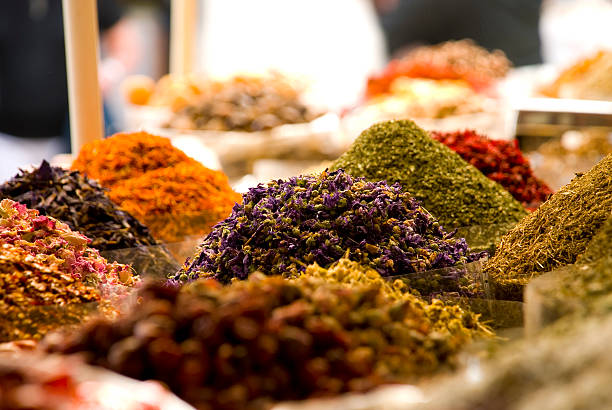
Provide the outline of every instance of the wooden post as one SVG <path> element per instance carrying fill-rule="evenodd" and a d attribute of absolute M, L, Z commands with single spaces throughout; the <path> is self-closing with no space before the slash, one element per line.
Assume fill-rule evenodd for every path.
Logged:
<path fill-rule="evenodd" d="M 197 16 L 197 5 L 196 0 L 172 0 L 171 5 L 170 47 L 170 74 L 183 75 L 192 72 L 194 63 L 196 26 Z"/>
<path fill-rule="evenodd" d="M 72 153 L 78 153 L 81 147 L 88 142 L 103 138 L 102 103 L 101 94 L 98 79 L 98 53 L 99 35 L 96 0 L 62 0 L 63 12 L 64 32 L 69 100 L 71 139 Z"/>

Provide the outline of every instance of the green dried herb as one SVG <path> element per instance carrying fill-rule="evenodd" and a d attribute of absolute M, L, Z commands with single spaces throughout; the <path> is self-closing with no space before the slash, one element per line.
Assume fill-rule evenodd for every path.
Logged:
<path fill-rule="evenodd" d="M 516 223 L 526 214 L 524 208 L 500 185 L 489 179 L 449 148 L 434 140 L 413 122 L 408 120 L 383 122 L 374 125 L 362 133 L 348 151 L 332 164 L 332 169 L 342 168 L 350 174 L 374 181 L 385 180 L 389 183 L 399 182 L 403 188 L 414 196 L 447 228 L 465 226 Z"/>
<path fill-rule="evenodd" d="M 612 212 L 612 154 L 610 154 L 584 175 L 578 175 L 572 182 L 561 189 L 533 213 L 524 218 L 516 227 L 503 237 L 496 254 L 485 266 L 485 272 L 491 276 L 496 297 L 501 299 L 520 300 L 525 285 L 534 276 L 574 262 L 585 250 L 599 229 L 609 217 Z"/>
<path fill-rule="evenodd" d="M 612 213 L 589 243 L 583 254 L 578 257 L 576 263 L 589 263 L 607 257 L 612 257 Z"/>
<path fill-rule="evenodd" d="M 92 240 L 90 246 L 102 251 L 108 257 L 132 265 L 141 274 L 163 276 L 178 269 L 178 265 L 167 250 L 152 237 L 147 228 L 127 212 L 121 209 L 108 197 L 105 189 L 96 182 L 85 177 L 79 171 L 69 171 L 56 167 L 51 167 L 46 160 L 39 167 L 31 171 L 23 171 L 0 186 L 0 198 L 8 198 L 21 203 L 32 209 L 38 210 L 40 214 L 52 217 L 65 222 L 72 229 L 78 231 Z"/>
<path fill-rule="evenodd" d="M 506 346 L 492 359 L 480 365 L 476 364 L 446 380 L 432 381 L 427 396 L 432 398 L 429 402 L 418 406 L 419 410 L 478 410 L 607 409 L 612 407 L 612 391 L 609 387 L 612 364 L 609 341 L 612 337 L 612 316 L 606 316 L 579 320 L 563 320 L 537 337 L 515 342 Z"/>

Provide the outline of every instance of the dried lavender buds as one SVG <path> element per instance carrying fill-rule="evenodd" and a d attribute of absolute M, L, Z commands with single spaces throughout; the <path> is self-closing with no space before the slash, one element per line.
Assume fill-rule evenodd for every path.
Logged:
<path fill-rule="evenodd" d="M 290 282 L 279 277 L 255 276 L 222 288 L 214 281 L 199 280 L 180 290 L 153 284 L 142 291 L 142 304 L 129 315 L 113 323 L 102 320 L 88 324 L 78 332 L 59 339 L 47 339 L 47 349 L 54 352 L 71 353 L 85 352 L 91 364 L 99 365 L 139 380 L 156 379 L 164 382 L 180 397 L 198 408 L 233 409 L 255 408 L 263 403 L 334 395 L 348 391 L 365 391 L 384 383 L 413 381 L 452 366 L 458 351 L 472 339 L 472 331 L 463 327 L 462 323 L 444 315 L 435 320 L 427 315 L 421 301 L 414 297 L 392 299 L 378 284 L 352 285 L 328 283 L 325 279 L 304 276 Z"/>
<path fill-rule="evenodd" d="M 518 222 L 526 213 L 525 209 L 500 185 L 488 178 L 449 148 L 434 140 L 413 122 L 408 120 L 377 123 L 363 132 L 348 151 L 332 164 L 332 170 L 341 168 L 351 175 L 373 181 L 399 182 L 404 189 L 415 197 L 446 228 L 465 226 L 506 224 Z"/>
<path fill-rule="evenodd" d="M 368 182 L 361 178 L 354 178 L 340 170 L 315 176 L 294 177 L 285 181 L 279 180 L 250 189 L 243 197 L 243 203 L 235 206 L 230 217 L 216 225 L 200 246 L 193 259 L 186 262 L 182 270 L 171 278 L 182 281 L 191 280 L 201 277 L 211 277 L 228 284 L 233 278 L 244 279 L 254 271 L 295 276 L 303 272 L 307 264 L 315 262 L 325 267 L 338 260 L 348 251 L 348 257 L 374 269 L 384 276 L 409 273 L 451 266 L 480 258 L 480 254 L 470 254 L 465 240 L 452 238 L 452 233 L 447 233 L 419 203 L 397 185 L 390 186 L 383 182 Z"/>
<path fill-rule="evenodd" d="M 612 212 L 612 154 L 609 154 L 587 173 L 576 177 L 571 183 L 562 188 L 534 212 L 526 217 L 513 229 L 503 237 L 497 252 L 486 264 L 485 269 L 494 281 L 494 287 L 498 298 L 521 300 L 523 287 L 533 276 L 574 262 L 582 254 L 599 229 L 609 217 Z"/>

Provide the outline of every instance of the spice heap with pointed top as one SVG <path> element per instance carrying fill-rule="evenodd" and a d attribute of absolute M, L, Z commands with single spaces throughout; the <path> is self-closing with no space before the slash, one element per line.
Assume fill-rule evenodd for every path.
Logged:
<path fill-rule="evenodd" d="M 0 186 L 0 198 L 8 198 L 39 211 L 41 215 L 52 217 L 66 223 L 71 229 L 79 232 L 91 239 L 90 246 L 100 251 L 129 250 L 129 262 L 139 273 L 162 272 L 164 275 L 176 268 L 176 263 L 168 251 L 161 247 L 144 226 L 129 213 L 121 209 L 110 200 L 105 189 L 99 186 L 97 182 L 87 178 L 77 171 L 69 171 L 56 167 L 52 167 L 44 160 L 39 168 L 29 171 L 23 171 Z"/>
<path fill-rule="evenodd" d="M 490 179 L 500 184 L 511 193 L 513 197 L 527 207 L 536 208 L 554 192 L 543 182 L 534 176 L 528 160 L 522 154 L 516 141 L 491 140 L 484 136 L 478 134 L 471 129 L 459 132 L 432 132 L 430 136 L 456 152 L 466 161 L 473 165 Z"/>
<path fill-rule="evenodd" d="M 348 151 L 332 164 L 332 169 L 343 169 L 351 175 L 373 181 L 399 182 L 402 188 L 414 196 L 446 228 L 487 225 L 506 225 L 518 222 L 527 212 L 502 186 L 491 180 L 449 148 L 434 140 L 423 130 L 410 120 L 379 122 L 362 132 Z"/>
<path fill-rule="evenodd" d="M 182 163 L 175 166 L 150 171 L 140 176 L 117 183 L 109 193 L 112 200 L 144 222 L 156 237 L 168 242 L 179 242 L 186 236 L 207 234 L 215 224 L 229 215 L 235 203 L 240 201 L 240 195 L 231 189 L 226 175 L 219 171 L 211 170 L 198 163 Z"/>
<path fill-rule="evenodd" d="M 104 187 L 111 188 L 117 183 L 123 180 L 140 176 L 148 171 L 169 167 L 185 162 L 197 162 L 182 151 L 172 145 L 169 139 L 144 132 L 135 132 L 133 133 L 118 133 L 106 139 L 92 142 L 83 146 L 72 165 L 72 169 L 80 171 L 88 177 L 96 180 Z"/>
<path fill-rule="evenodd" d="M 493 278 L 497 297 L 521 300 L 523 287 L 534 276 L 574 262 L 582 254 L 597 232 L 609 217 L 612 210 L 612 154 L 609 154 L 587 173 L 576 177 L 571 183 L 562 188 L 534 212 L 526 217 L 503 238 L 496 254 L 485 266 L 485 271 Z"/>
<path fill-rule="evenodd" d="M 37 210 L 28 210 L 25 206 L 5 198 L 0 203 L 0 318 L 0 340 L 13 340 L 39 337 L 52 328 L 68 323 L 78 323 L 88 314 L 97 309 L 86 305 L 101 300 L 101 296 L 109 295 L 115 287 L 122 285 L 132 286 L 137 279 L 133 277 L 129 267 L 115 263 L 110 264 L 94 249 L 88 247 L 89 240 L 78 232 L 74 232 L 65 224 L 53 218 L 40 215 Z"/>
<path fill-rule="evenodd" d="M 303 276 L 295 280 L 255 275 L 248 280 L 221 287 L 215 281 L 199 280 L 180 289 L 153 284 L 141 292 L 142 303 L 130 314 L 114 322 L 100 320 L 60 339 L 47 339 L 47 351 L 68 353 L 84 352 L 90 363 L 103 366 L 133 378 L 144 380 L 155 379 L 166 383 L 173 392 L 197 408 L 243 409 L 285 400 L 297 400 L 320 396 L 330 396 L 349 391 L 366 391 L 382 384 L 397 382 L 411 382 L 457 365 L 457 353 L 479 334 L 477 322 L 464 322 L 461 313 L 449 310 L 439 315 L 431 314 L 429 305 L 414 296 L 393 297 L 379 284 L 353 284 L 329 283 L 326 279 Z"/>
<path fill-rule="evenodd" d="M 178 242 L 195 235 L 202 236 L 208 233 L 213 225 L 230 214 L 232 206 L 241 197 L 232 190 L 226 177 L 222 172 L 211 170 L 172 146 L 169 139 L 141 132 L 128 134 L 117 134 L 110 138 L 84 146 L 72 167 L 100 181 L 102 185 L 111 189 L 109 195 L 113 201 L 147 225 L 154 237 L 165 242 Z"/>
<path fill-rule="evenodd" d="M 285 181 L 279 180 L 250 189 L 243 197 L 243 204 L 235 206 L 230 217 L 216 225 L 200 246 L 193 259 L 187 261 L 182 270 L 172 278 L 183 281 L 212 276 L 225 284 L 235 278 L 244 279 L 254 271 L 291 276 L 297 276 L 303 272 L 307 264 L 316 262 L 325 268 L 348 253 L 348 257 L 374 269 L 384 276 L 410 273 L 452 266 L 478 259 L 481 254 L 471 254 L 464 239 L 455 239 L 412 197 L 397 185 L 390 186 L 383 182 L 368 182 L 361 178 L 355 178 L 341 170 L 314 176 L 293 177 Z"/>

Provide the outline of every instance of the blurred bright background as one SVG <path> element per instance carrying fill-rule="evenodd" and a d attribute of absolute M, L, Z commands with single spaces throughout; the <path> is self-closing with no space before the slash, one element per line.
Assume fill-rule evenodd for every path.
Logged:
<path fill-rule="evenodd" d="M 316 109 L 333 113 L 340 117 L 363 103 L 369 76 L 381 72 L 390 59 L 404 55 L 416 46 L 470 38 L 488 50 L 501 49 L 515 66 L 552 67 L 558 71 L 599 50 L 612 48 L 612 0 L 469 0 L 464 1 L 442 0 L 200 0 L 198 5 L 195 59 L 193 72 L 204 79 L 226 79 L 235 75 L 281 73 L 299 83 L 308 104 Z M 26 167 L 70 150 L 66 85 L 60 0 L 2 1 L 0 8 L 0 146 L 3 156 L 0 166 L 0 176 L 3 180 L 15 174 L 18 167 Z M 136 74 L 144 75 L 155 82 L 168 73 L 170 1 L 98 0 L 101 46 L 99 78 L 104 101 L 106 134 L 140 128 L 148 124 L 141 118 L 157 114 L 138 112 L 125 93 L 125 79 Z M 344 138 L 353 138 L 361 126 L 361 121 L 356 126 L 342 125 L 346 135 L 338 138 L 341 146 Z M 200 155 L 213 166 L 218 160 L 205 152 Z M 264 170 L 270 165 L 264 161 L 257 164 L 256 169 Z M 329 117 L 323 128 L 338 125 Z M 196 149 L 183 139 L 182 144 L 189 149 Z M 241 174 L 253 173 L 253 166 Z"/>

